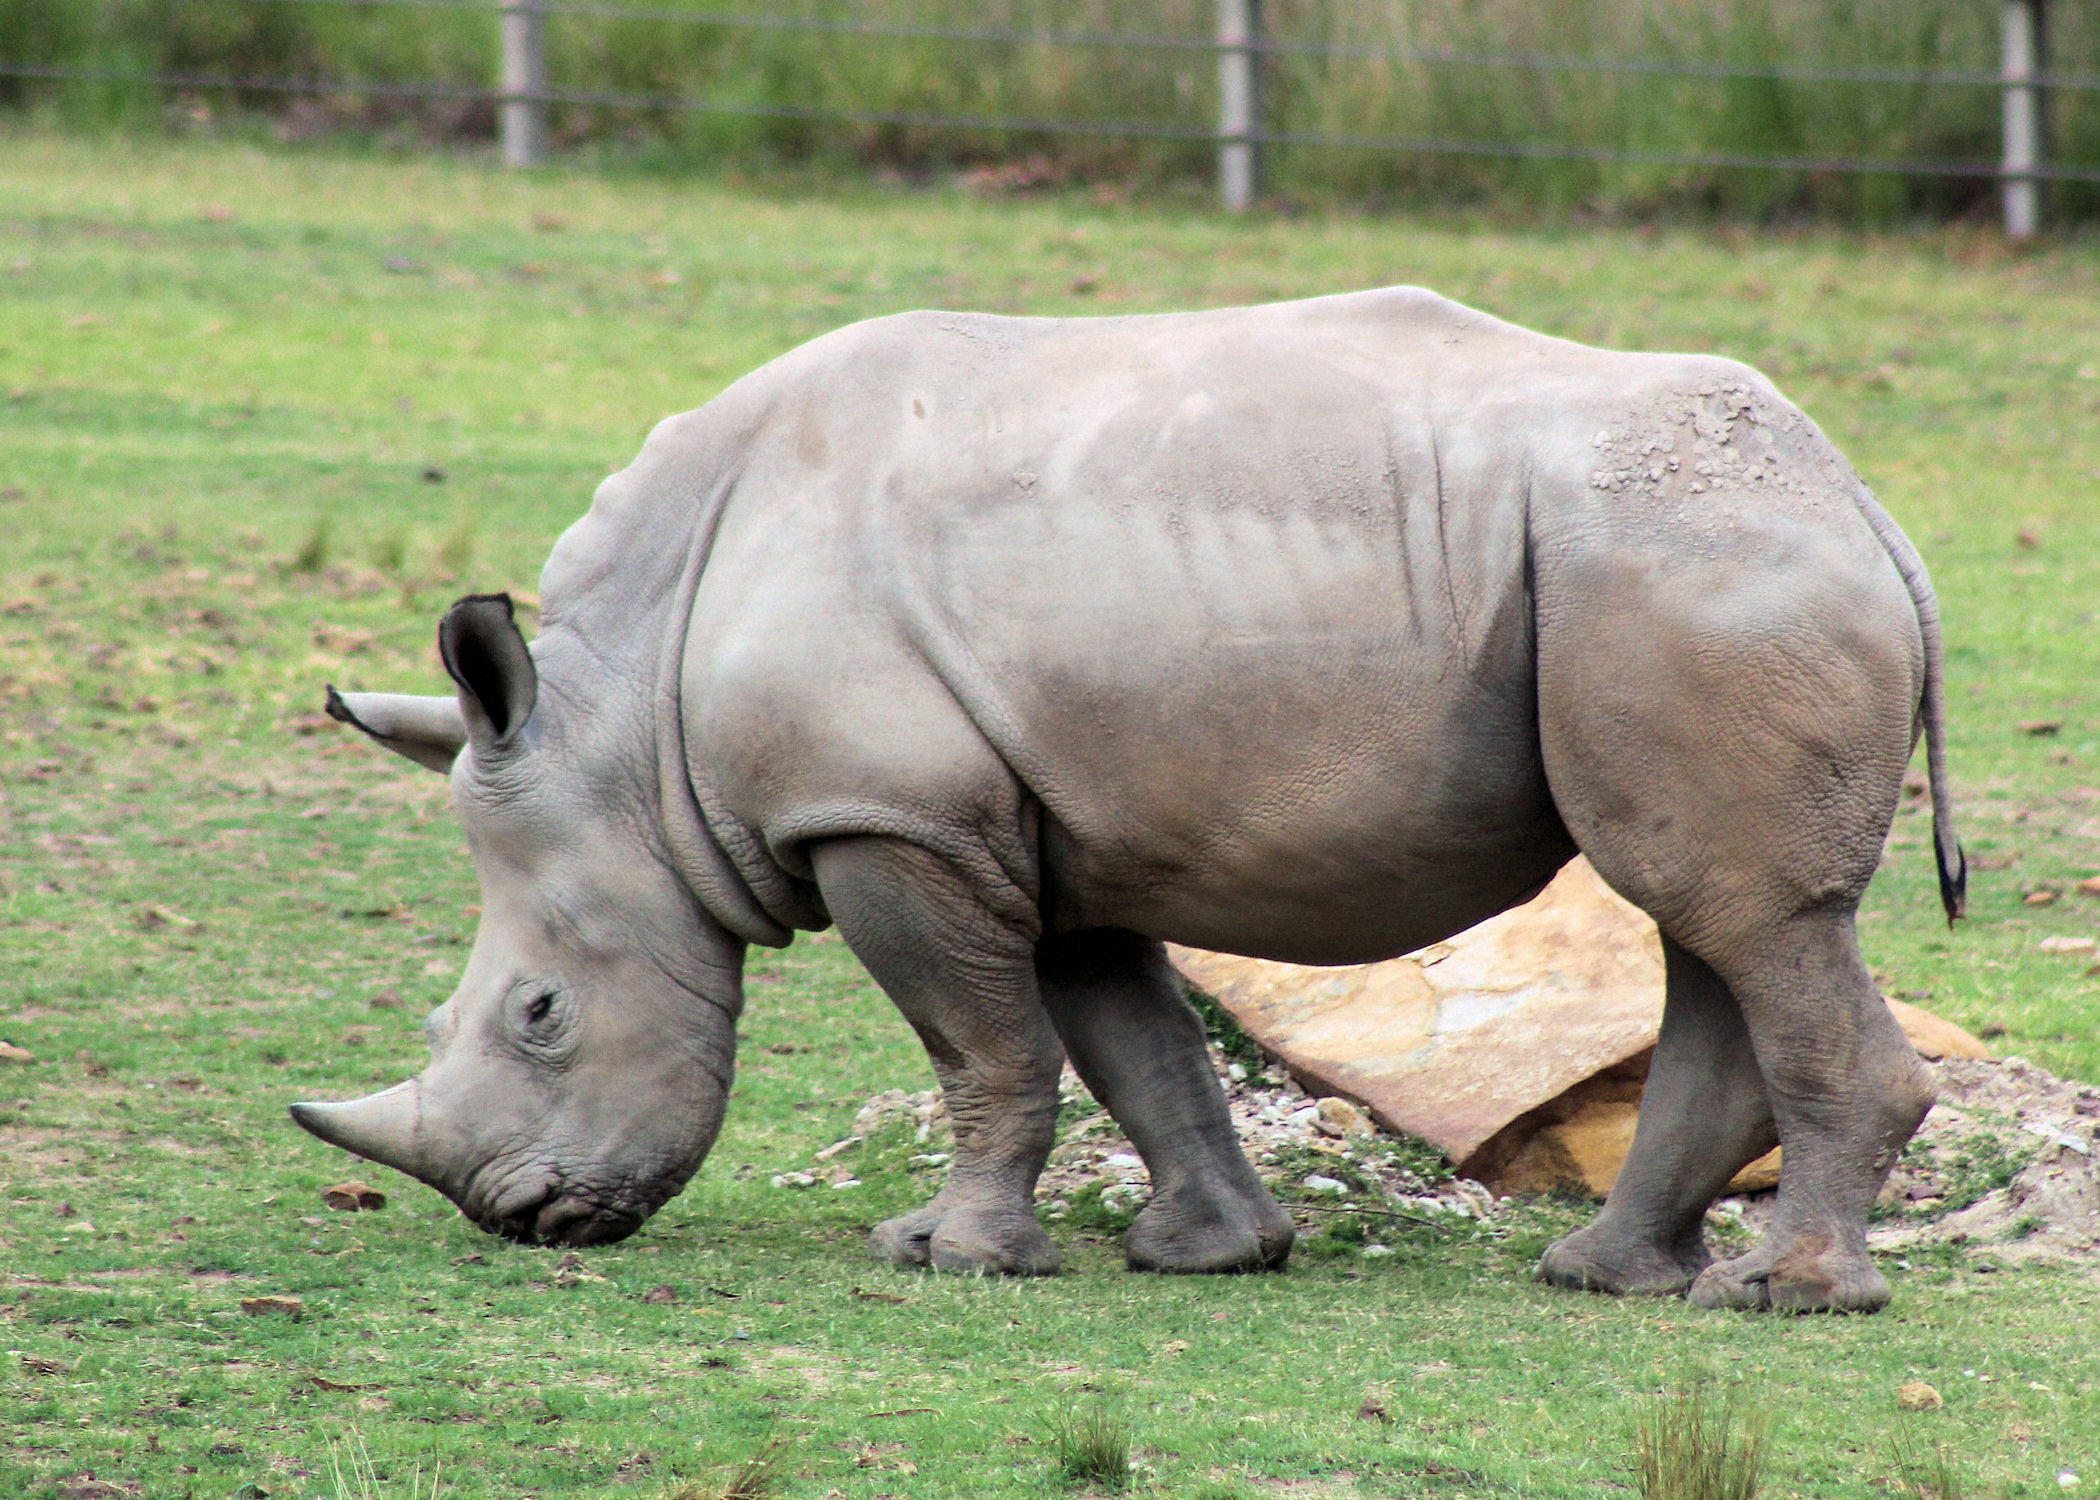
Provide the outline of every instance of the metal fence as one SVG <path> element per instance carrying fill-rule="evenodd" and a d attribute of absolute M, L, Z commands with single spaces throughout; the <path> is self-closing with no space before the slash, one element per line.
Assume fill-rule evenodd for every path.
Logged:
<path fill-rule="evenodd" d="M 2001 67 L 1997 73 L 1845 67 L 1752 66 L 1691 60 L 1339 46 L 1270 35 L 1264 28 L 1262 0 L 1218 0 L 1214 36 L 1027 30 L 643 7 L 582 0 L 201 0 L 205 3 L 485 12 L 500 34 L 500 77 L 494 86 L 286 77 L 241 77 L 48 64 L 0 57 L 0 78 L 133 84 L 171 89 L 486 102 L 496 108 L 504 162 L 523 169 L 546 162 L 550 105 L 757 116 L 933 130 L 984 130 L 1215 142 L 1217 191 L 1228 210 L 1245 211 L 1261 194 L 1264 147 L 1309 146 L 1416 155 L 1500 157 L 1733 169 L 1991 180 L 1999 185 L 2006 234 L 2027 239 L 2041 228 L 2044 183 L 2100 183 L 2100 169 L 2053 165 L 2044 158 L 2046 93 L 2100 93 L 2100 76 L 2051 73 L 2046 62 L 2047 0 L 2002 0 Z M 2001 94 L 2001 149 L 1996 161 L 1638 150 L 1563 143 L 1343 134 L 1269 128 L 1263 109 L 1265 64 L 1286 57 L 1370 59 L 1435 66 L 1948 88 L 1992 88 Z M 924 41 L 1212 55 L 1217 71 L 1216 120 L 1152 121 L 1077 119 L 823 107 L 555 86 L 547 68 L 547 21 L 564 16 L 675 23 L 732 30 L 809 32 L 847 39 L 905 38 Z"/>

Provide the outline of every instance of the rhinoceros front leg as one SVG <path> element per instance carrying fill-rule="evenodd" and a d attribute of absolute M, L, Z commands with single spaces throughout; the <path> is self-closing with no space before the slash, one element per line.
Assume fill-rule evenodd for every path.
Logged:
<path fill-rule="evenodd" d="M 989 910 L 954 866 L 916 846 L 892 839 L 861 838 L 826 842 L 813 851 L 813 866 L 823 898 L 845 940 L 921 1037 L 940 1083 L 955 1135 L 954 1159 L 945 1186 L 925 1208 L 879 1225 L 871 1237 L 870 1254 L 893 1264 L 982 1273 L 1043 1276 L 1058 1270 L 1059 1256 L 1035 1213 L 1033 1189 L 1053 1143 L 1063 1049 L 1037 994 L 1032 942 Z"/>
<path fill-rule="evenodd" d="M 1564 1287 L 1620 1294 L 1673 1295 L 1685 1291 L 1712 1261 L 1704 1239 L 1705 1210 L 1739 1168 L 1770 1149 L 1776 1138 L 1764 1083 L 1740 1008 L 1722 980 L 1702 961 L 1665 936 L 1667 987 L 1663 1024 L 1642 1101 L 1635 1141 L 1598 1220 L 1549 1247 L 1538 1265 L 1540 1279 Z"/>
<path fill-rule="evenodd" d="M 1240 1271 L 1280 1266 L 1295 1239 L 1292 1223 L 1260 1182 L 1240 1147 L 1222 1090 L 1210 1063 L 1202 1023 L 1186 1001 L 1161 944 L 1115 928 L 1046 937 L 1036 950 L 1036 969 L 1045 1006 L 1082 1078 L 1136 1145 L 1152 1176 L 1153 1196 L 1125 1238 L 1127 1259 L 1133 1269 L 1184 1272 Z"/>

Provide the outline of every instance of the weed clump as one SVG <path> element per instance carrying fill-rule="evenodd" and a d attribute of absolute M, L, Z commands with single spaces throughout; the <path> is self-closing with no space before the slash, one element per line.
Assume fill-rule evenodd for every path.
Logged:
<path fill-rule="evenodd" d="M 1095 1484 L 1110 1490 L 1122 1490 L 1129 1484 L 1131 1439 L 1128 1425 L 1108 1409 L 1106 1403 L 1098 1401 L 1085 1408 L 1051 1415 L 1043 1419 L 1060 1478 L 1070 1484 Z"/>
<path fill-rule="evenodd" d="M 1071 1196 L 1071 1208 L 1065 1211 L 1063 1222 L 1068 1229 L 1112 1237 L 1129 1229 L 1138 1214 L 1136 1199 L 1126 1188 L 1109 1198 L 1113 1183 L 1089 1183 Z"/>
<path fill-rule="evenodd" d="M 1215 998 L 1191 984 L 1184 983 L 1185 998 L 1202 1020 L 1209 1041 L 1218 1048 L 1229 1061 L 1238 1062 L 1251 1071 L 1260 1071 L 1266 1064 L 1268 1058 L 1258 1043 Z"/>
<path fill-rule="evenodd" d="M 312 574 L 320 572 L 330 560 L 332 537 L 332 520 L 325 515 L 316 519 L 303 540 L 290 558 L 289 567 L 293 573 Z"/>
<path fill-rule="evenodd" d="M 767 1500 L 779 1491 L 786 1479 L 782 1456 L 787 1439 L 784 1435 L 776 1435 L 745 1460 L 707 1479 L 682 1481 L 663 1493 L 659 1500 Z"/>
<path fill-rule="evenodd" d="M 1959 1469 L 1943 1449 L 1936 1443 L 1928 1454 L 1906 1441 L 1899 1440 L 1892 1455 L 1896 1473 L 1892 1486 L 1893 1492 L 1907 1500 L 1963 1500 L 1968 1491 Z"/>
<path fill-rule="evenodd" d="M 340 1447 L 331 1439 L 329 1443 L 328 1464 L 333 1500 L 441 1500 L 441 1468 L 432 1474 L 429 1489 L 423 1489 L 420 1465 L 408 1478 L 405 1489 L 394 1490 L 379 1475 L 361 1434 L 354 1428 L 349 1428 Z"/>
<path fill-rule="evenodd" d="M 375 539 L 370 548 L 370 559 L 374 567 L 388 576 L 399 576 L 404 570 L 407 558 L 408 540 L 406 530 L 396 527 Z"/>
<path fill-rule="evenodd" d="M 1638 1444 L 1638 1491 L 1644 1500 L 1754 1500 L 1759 1488 L 1767 1423 L 1764 1413 L 1742 1411 L 1733 1395 L 1716 1404 L 1702 1383 L 1660 1400 L 1641 1423 Z"/>
<path fill-rule="evenodd" d="M 440 541 L 436 550 L 436 560 L 443 576 L 457 580 L 466 573 L 475 552 L 480 521 L 477 513 L 470 509 L 462 509 L 452 527 Z"/>

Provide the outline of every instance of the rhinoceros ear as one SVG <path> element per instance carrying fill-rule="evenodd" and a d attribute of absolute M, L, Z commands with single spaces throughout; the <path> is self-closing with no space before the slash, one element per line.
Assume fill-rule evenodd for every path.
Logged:
<path fill-rule="evenodd" d="M 393 694 L 357 693 L 340 694 L 329 684 L 325 708 L 330 717 L 361 730 L 383 746 L 440 773 L 448 772 L 466 739 L 466 727 L 456 698 Z"/>
<path fill-rule="evenodd" d="M 515 624 L 512 601 L 507 594 L 466 596 L 453 604 L 439 628 L 439 648 L 446 669 L 460 689 L 458 704 L 469 740 L 479 747 L 499 749 L 510 743 L 528 721 L 536 701 L 537 675 L 528 645 Z"/>

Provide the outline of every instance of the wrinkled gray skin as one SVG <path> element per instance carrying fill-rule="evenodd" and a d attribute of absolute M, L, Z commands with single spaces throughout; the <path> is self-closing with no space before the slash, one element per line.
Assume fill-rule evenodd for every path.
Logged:
<path fill-rule="evenodd" d="M 1916 554 L 1820 432 L 1755 372 L 1721 359 L 1602 352 L 1526 332 L 1415 289 L 1237 310 L 1070 322 L 924 312 L 855 325 L 794 351 L 657 431 L 556 547 L 543 579 L 544 628 L 528 650 L 501 596 L 462 600 L 440 630 L 457 700 L 348 694 L 331 708 L 397 750 L 449 772 L 484 894 L 481 929 L 463 982 L 429 1022 L 434 1061 L 419 1079 L 363 1102 L 293 1107 L 308 1129 L 434 1184 L 485 1227 L 523 1239 L 582 1244 L 626 1235 L 688 1180 L 715 1138 L 730 1082 L 743 950 L 833 923 L 925 1041 L 956 1125 L 955 1166 L 934 1200 L 875 1231 L 874 1253 L 901 1265 L 1044 1274 L 1059 1260 L 1032 1207 L 1067 1055 L 1146 1158 L 1155 1191 L 1126 1242 L 1133 1267 L 1214 1272 L 1280 1264 L 1293 1232 L 1244 1159 L 1162 940 L 1309 964 L 1365 963 L 1419 948 L 1528 898 L 1578 849 L 1664 931 L 1668 1007 L 1632 1155 L 1599 1219 L 1548 1250 L 1539 1271 L 1555 1284 L 1743 1307 L 1873 1309 L 1888 1296 L 1862 1237 L 1868 1207 L 1933 1091 L 1862 966 L 1853 928 L 1918 730 L 1927 731 L 1949 915 L 1960 905 L 1959 859 L 1945 815 L 1936 608 Z M 1702 1240 L 1703 1210 L 1733 1172 L 1779 1140 L 1787 1149 L 1774 1226 L 1748 1255 L 1714 1264 Z"/>

